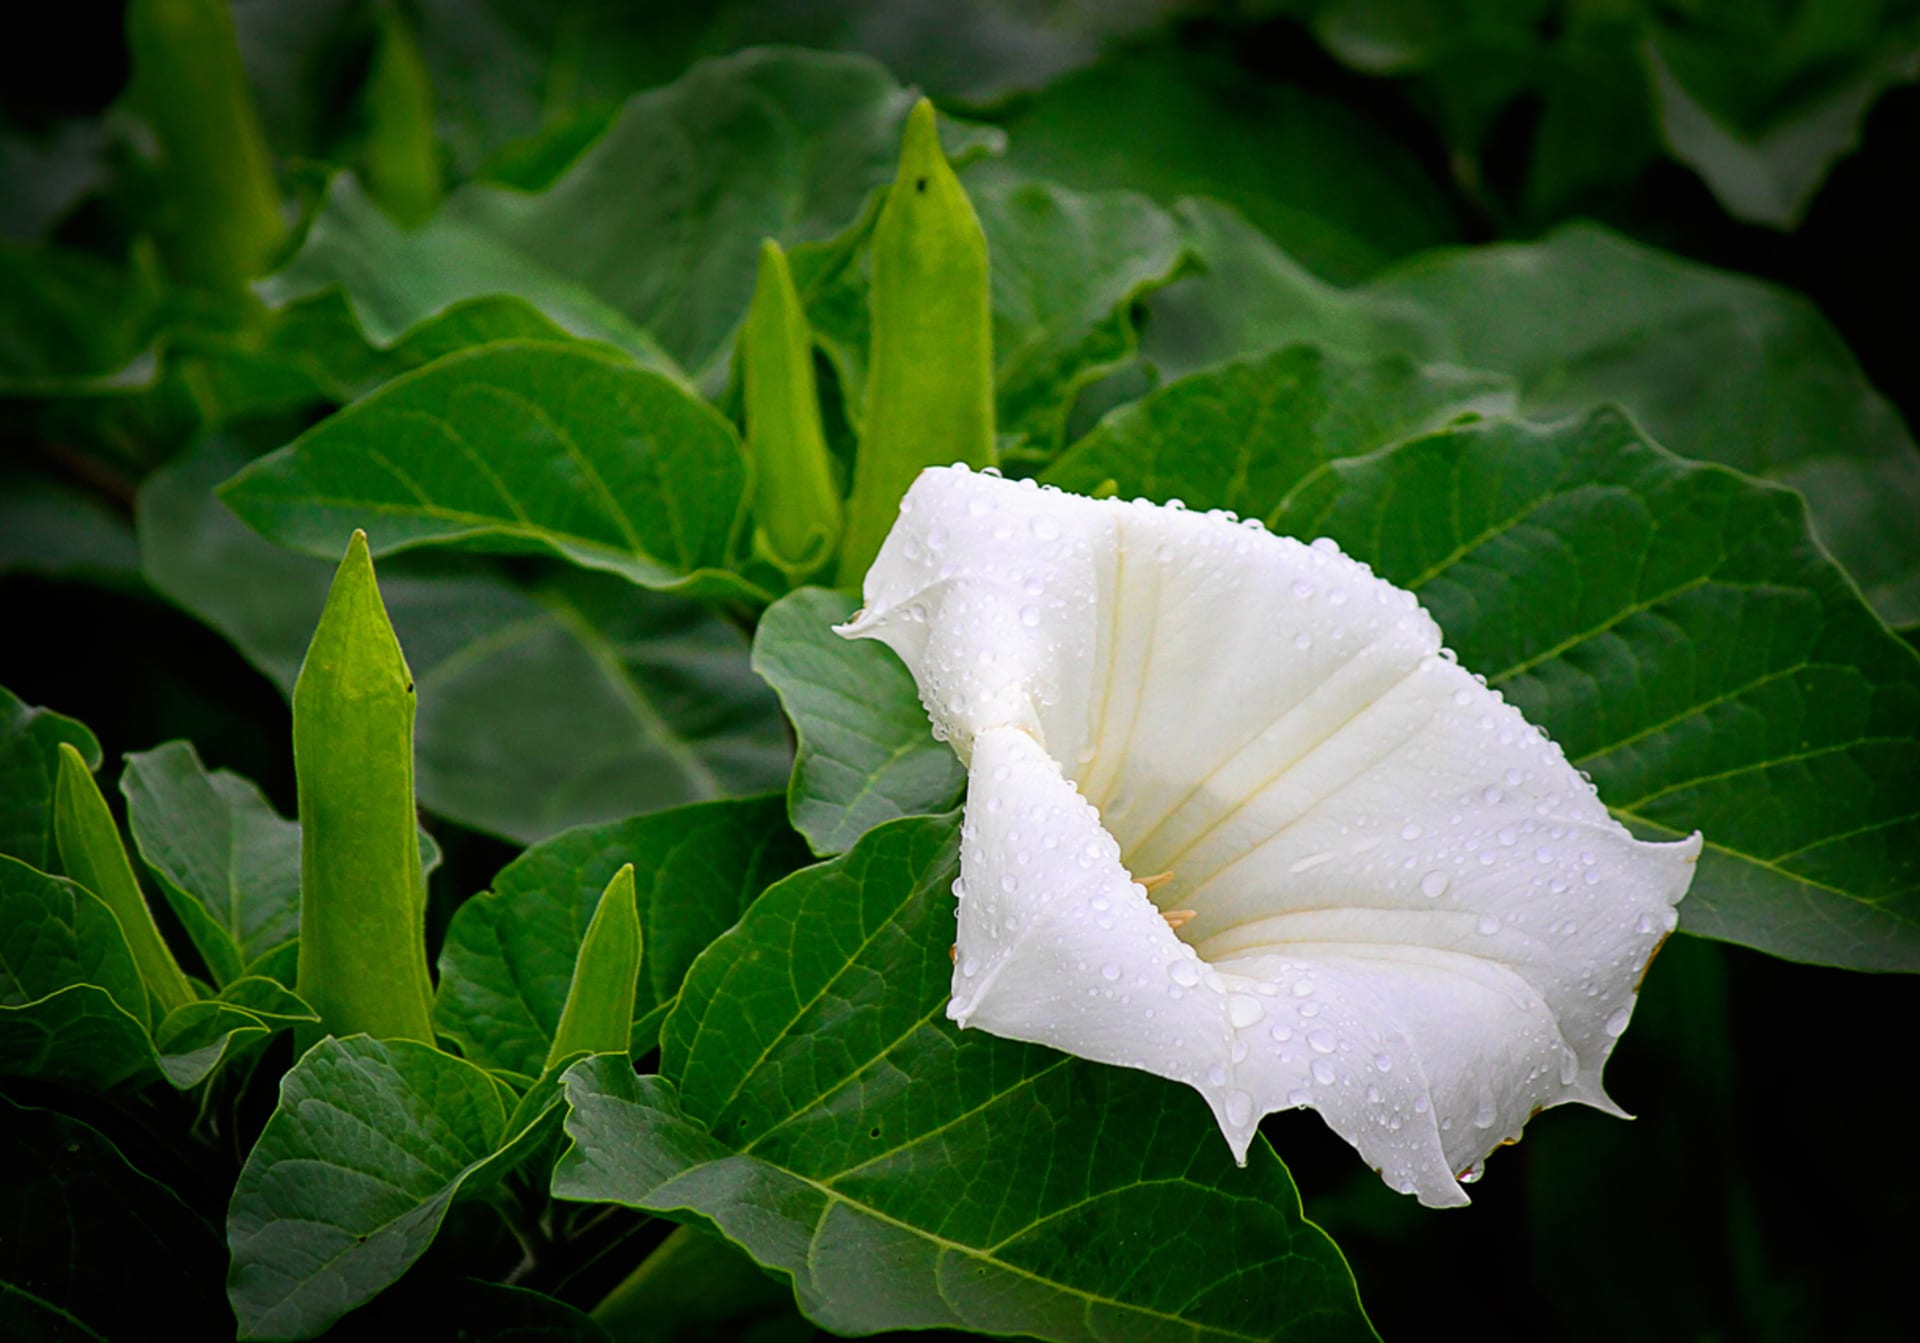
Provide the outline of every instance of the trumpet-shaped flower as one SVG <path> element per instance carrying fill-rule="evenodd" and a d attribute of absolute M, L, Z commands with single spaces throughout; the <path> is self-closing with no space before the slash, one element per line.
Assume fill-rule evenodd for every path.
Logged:
<path fill-rule="evenodd" d="M 1552 741 L 1453 660 L 1418 602 L 1323 540 L 1309 546 L 1221 514 L 1073 496 L 954 467 L 921 475 L 865 581 L 865 608 L 840 632 L 887 642 L 911 669 L 935 729 L 969 766 L 950 1017 L 961 1025 L 1186 1082 L 1204 1096 L 1240 1161 L 1265 1113 L 1311 1106 L 1396 1188 L 1435 1206 L 1461 1204 L 1486 1155 L 1545 1107 L 1576 1100 L 1618 1114 L 1600 1079 L 1651 955 L 1674 925 L 1701 843 L 1644 844 L 1620 827 Z"/>

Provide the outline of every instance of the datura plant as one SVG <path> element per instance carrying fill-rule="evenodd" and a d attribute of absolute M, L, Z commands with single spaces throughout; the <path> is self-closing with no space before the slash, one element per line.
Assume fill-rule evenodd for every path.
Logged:
<path fill-rule="evenodd" d="M 1395 1188 L 1431 1206 L 1461 1205 L 1486 1156 L 1546 1107 L 1578 1101 L 1619 1115 L 1600 1078 L 1652 957 L 1675 925 L 1702 843 L 1634 840 L 1550 739 L 1454 659 L 1418 601 L 1323 539 L 1309 545 L 1223 512 L 1084 498 L 955 466 L 920 475 L 865 582 L 865 607 L 839 632 L 886 642 L 910 668 L 934 727 L 968 766 L 951 1020 L 1187 1083 L 1203 1095 L 1242 1164 L 1262 1116 L 1312 1106 Z"/>

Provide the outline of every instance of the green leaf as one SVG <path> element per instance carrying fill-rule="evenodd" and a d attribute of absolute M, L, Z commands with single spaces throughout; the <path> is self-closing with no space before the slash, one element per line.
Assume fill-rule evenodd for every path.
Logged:
<path fill-rule="evenodd" d="M 225 1254 L 216 1232 L 172 1190 L 134 1166 L 102 1133 L 82 1121 L 53 1111 L 17 1105 L 0 1096 L 0 1165 L 9 1175 L 0 1185 L 0 1224 L 9 1230 L 0 1240 L 0 1335 L 16 1341 L 154 1337 L 156 1304 L 163 1303 L 166 1333 L 177 1337 L 211 1339 L 231 1335 L 232 1323 L 220 1291 Z"/>
<path fill-rule="evenodd" d="M 208 772 L 190 742 L 169 742 L 150 751 L 128 754 L 120 783 L 136 848 L 219 985 L 233 983 L 268 956 L 297 941 L 299 926 L 300 829 L 297 823 L 281 818 L 255 784 L 227 770 Z"/>
<path fill-rule="evenodd" d="M 264 1040 L 281 1030 L 318 1022 L 318 1016 L 306 1003 L 274 980 L 261 976 L 248 976 L 227 985 L 218 998 L 190 1003 L 172 1012 L 154 1029 L 155 1058 L 165 1078 L 177 1088 L 185 1089 L 198 1084 L 247 1046 Z"/>
<path fill-rule="evenodd" d="M 629 862 L 615 873 L 595 908 L 582 939 L 560 1018 L 542 1072 L 550 1075 L 564 1059 L 584 1053 L 626 1052 L 635 1016 L 636 991 L 642 963 L 643 936 L 637 911 L 633 865 Z"/>
<path fill-rule="evenodd" d="M 903 120 L 914 96 L 865 57 L 769 48 L 703 62 L 671 85 L 635 95 L 574 163 L 538 194 L 478 183 L 456 191 L 409 245 L 385 234 L 375 240 L 389 247 L 409 246 L 421 272 L 402 287 L 368 237 L 337 234 L 348 248 L 311 265 L 296 257 L 297 285 L 344 282 L 363 311 L 383 310 L 386 330 L 404 329 L 453 298 L 489 292 L 516 293 L 570 329 L 576 296 L 584 294 L 653 337 L 710 392 L 723 383 L 734 332 L 749 305 L 757 248 L 769 236 L 786 246 L 833 236 L 857 215 L 870 190 L 890 180 Z M 952 150 L 997 143 L 997 134 L 972 131 L 949 140 Z M 431 67 L 435 39 L 424 31 L 421 41 Z M 558 311 L 546 306 L 556 295 L 566 300 Z"/>
<path fill-rule="evenodd" d="M 244 1338 L 307 1338 L 387 1288 L 428 1248 L 455 1199 L 482 1195 L 525 1154 L 542 1132 L 539 1123 L 508 1131 L 509 1096 L 479 1068 L 420 1043 L 356 1037 L 324 1040 L 307 1052 L 281 1082 L 280 1102 L 242 1169 L 229 1209 L 227 1231 L 232 1260 L 227 1293 Z"/>
<path fill-rule="evenodd" d="M 755 792 L 778 786 L 788 773 L 789 755 L 776 701 L 747 669 L 741 632 L 691 601 L 647 593 L 614 576 L 574 571 L 517 581 L 482 562 L 444 555 L 399 556 L 382 565 L 382 595 L 417 678 L 416 785 L 422 805 L 465 825 L 529 844 L 564 829 L 716 796 Z M 245 460 L 214 439 L 150 478 L 140 494 L 139 521 L 147 573 L 156 588 L 220 631 L 287 693 L 325 596 L 332 565 L 277 548 L 242 525 L 208 491 Z"/>
<path fill-rule="evenodd" d="M 282 308 L 334 289 L 340 290 L 360 330 L 377 350 L 407 349 L 418 358 L 421 342 L 451 349 L 446 323 L 463 312 L 480 311 L 509 326 L 497 338 L 567 335 L 617 348 L 642 367 L 680 382 L 685 375 L 649 334 L 577 284 L 547 269 L 451 212 L 443 211 L 424 227 L 404 229 L 378 207 L 351 173 L 336 174 L 298 253 L 257 287 L 266 302 Z"/>
<path fill-rule="evenodd" d="M 967 776 L 949 746 L 933 738 L 911 676 L 895 656 L 868 641 L 849 641 L 833 633 L 832 626 L 849 620 L 859 602 L 843 593 L 805 588 L 778 600 L 762 617 L 753 646 L 753 668 L 778 692 L 799 744 L 787 795 L 789 819 L 817 854 L 825 856 L 843 852 L 872 827 L 900 816 L 946 812 L 959 804 Z"/>
<path fill-rule="evenodd" d="M 788 1275 L 809 1318 L 835 1332 L 944 1327 L 1043 1337 L 1371 1338 L 1340 1253 L 1300 1212 L 1297 1192 L 1270 1148 L 1256 1143 L 1249 1168 L 1237 1169 L 1197 1097 L 1161 1080 L 954 1028 L 946 1022 L 957 832 L 954 820 L 914 818 L 873 830 L 848 855 L 797 874 L 767 893 L 696 965 L 663 1035 L 662 1076 L 637 1078 L 619 1057 L 589 1058 L 567 1075 L 571 1147 L 553 1177 L 556 1197 L 619 1203 L 714 1225 L 767 1267 Z M 1164 1234 L 1204 1224 L 1206 1237 Z"/>
<path fill-rule="evenodd" d="M 1321 343 L 1349 353 L 1367 355 L 1399 351 L 1430 358 L 1445 342 L 1445 333 L 1437 321 L 1415 303 L 1376 296 L 1368 288 L 1343 289 L 1316 278 L 1237 212 L 1207 200 L 1182 200 L 1174 210 L 1195 263 L 1194 272 L 1146 298 L 1141 355 L 1166 381 L 1242 356 L 1304 341 Z"/>
<path fill-rule="evenodd" d="M 138 966 L 154 1022 L 198 998 L 160 934 L 124 846 L 118 827 L 82 755 L 69 743 L 60 744 L 61 761 L 55 787 L 55 833 L 63 868 L 71 877 L 101 899 L 113 913 Z"/>
<path fill-rule="evenodd" d="M 1358 281 L 1392 258 L 1456 239 L 1458 224 L 1445 195 L 1415 155 L 1345 105 L 1285 83 L 1253 80 L 1227 61 L 1215 62 L 1164 45 L 1113 57 L 1055 81 L 1029 99 L 1015 102 L 1001 123 L 1009 133 L 1008 163 L 1023 172 L 1084 191 L 1123 187 L 1144 192 L 1168 208 L 1181 196 L 1208 196 L 1235 207 L 1317 274 L 1339 282 Z"/>
<path fill-rule="evenodd" d="M 124 270 L 87 254 L 61 249 L 25 246 L 0 239 L 0 355 L 0 398 L 138 391 L 153 384 L 159 369 L 153 342 L 161 307 L 157 284 L 145 269 Z"/>
<path fill-rule="evenodd" d="M 635 1053 L 650 1051 L 662 1007 L 675 999 L 689 964 L 767 886 L 808 859 L 784 822 L 778 797 L 702 804 L 563 833 L 529 849 L 496 876 L 491 890 L 463 903 L 450 922 L 441 959 L 434 1025 L 475 1062 L 523 1080 L 540 1075 L 554 1041 L 586 929 L 612 876 L 627 863 L 637 870 L 636 903 L 646 949 L 633 1012 L 646 1026 L 632 1039 Z"/>
<path fill-rule="evenodd" d="M 1043 474 L 1043 480 L 1088 495 L 1109 479 L 1127 491 L 1163 503 L 1172 498 L 1206 502 L 1273 523 L 1289 492 L 1337 458 L 1360 455 L 1464 417 L 1511 412 L 1515 398 L 1511 382 L 1500 375 L 1418 364 L 1401 354 L 1364 361 L 1303 344 L 1193 374 L 1112 413 Z"/>
<path fill-rule="evenodd" d="M 1707 847 L 1680 913 L 1682 928 L 1793 959 L 1860 969 L 1920 971 L 1920 656 L 1887 631 L 1810 534 L 1800 498 L 1722 468 L 1686 463 L 1651 443 L 1615 410 L 1542 426 L 1503 421 L 1461 427 L 1361 458 L 1335 461 L 1281 510 L 1277 526 L 1296 536 L 1327 534 L 1422 599 L 1460 655 L 1588 770 L 1615 815 L 1641 833 L 1667 839 L 1702 830 Z"/>
<path fill-rule="evenodd" d="M 106 1089 L 146 1073 L 154 1066 L 145 1025 L 148 1009 L 146 990 L 117 918 L 104 902 L 77 883 L 45 874 L 12 858 L 0 857 L 0 1072 L 69 1081 Z"/>
<path fill-rule="evenodd" d="M 517 553 L 545 551 L 648 587 L 752 595 L 752 585 L 726 572 L 743 518 L 748 474 L 736 433 L 717 412 L 666 378 L 574 346 L 510 341 L 458 353 L 394 381 L 239 473 L 219 494 L 249 524 L 284 545 L 318 554 L 337 553 L 343 533 L 364 527 L 377 554 L 434 542 Z"/>
<path fill-rule="evenodd" d="M 12 856 L 37 869 L 50 868 L 55 854 L 53 827 L 53 798 L 62 742 L 74 746 L 89 769 L 97 769 L 101 761 L 100 745 L 85 725 L 45 708 L 29 706 L 0 686 L 0 855 Z"/>
<path fill-rule="evenodd" d="M 1680 260 L 1590 225 L 1571 225 L 1536 243 L 1436 253 L 1383 276 L 1365 291 L 1375 298 L 1417 305 L 1450 330 L 1439 357 L 1516 376 L 1528 412 L 1557 413 L 1617 400 L 1662 444 L 1686 456 L 1720 462 L 1805 493 L 1816 532 L 1854 576 L 1875 608 L 1895 627 L 1920 623 L 1920 453 L 1895 408 L 1871 386 L 1844 343 L 1810 301 L 1765 283 Z"/>
<path fill-rule="evenodd" d="M 414 681 L 382 603 L 364 534 L 355 531 L 334 579 L 292 696 L 294 760 L 301 831 L 300 910 L 297 992 L 316 1009 L 325 1030 L 336 1035 L 362 1033 L 431 1043 L 431 989 L 425 951 L 425 884 L 417 834 L 413 778 Z"/>

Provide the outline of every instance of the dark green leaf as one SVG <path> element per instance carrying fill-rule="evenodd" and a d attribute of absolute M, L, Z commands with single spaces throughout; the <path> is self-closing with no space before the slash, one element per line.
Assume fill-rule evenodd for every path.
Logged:
<path fill-rule="evenodd" d="M 1920 453 L 1897 411 L 1872 387 L 1839 336 L 1809 301 L 1759 281 L 1682 261 L 1588 224 L 1561 228 L 1543 242 L 1439 253 L 1395 270 L 1360 292 L 1373 300 L 1415 305 L 1451 331 L 1438 357 L 1514 375 L 1527 410 L 1558 414 L 1610 399 L 1624 405 L 1658 441 L 1683 455 L 1727 464 L 1802 491 L 1807 498 L 1816 532 L 1857 580 L 1874 607 L 1896 627 L 1920 623 Z"/>
<path fill-rule="evenodd" d="M 0 855 L 14 856 L 33 868 L 46 869 L 54 864 L 53 795 L 58 772 L 59 746 L 63 741 L 77 749 L 90 769 L 98 769 L 102 756 L 98 742 L 83 724 L 45 708 L 29 706 L 0 686 Z"/>
<path fill-rule="evenodd" d="M 300 834 L 298 823 L 281 818 L 255 784 L 227 770 L 208 772 L 191 743 L 171 742 L 146 752 L 128 754 L 119 787 L 126 798 L 129 828 L 141 855 L 214 977 L 222 985 L 238 979 L 265 957 L 297 940 L 299 920 Z"/>
<path fill-rule="evenodd" d="M 13 1074 L 107 1090 L 131 1081 L 146 1082 L 158 1066 L 146 1025 L 105 990 L 92 984 L 75 983 L 20 1005 L 0 1002 L 0 1075 Z"/>
<path fill-rule="evenodd" d="M 833 633 L 832 626 L 849 620 L 859 602 L 853 597 L 821 589 L 804 589 L 782 598 L 763 614 L 753 646 L 753 667 L 778 693 L 799 742 L 787 799 L 791 822 L 818 855 L 841 853 L 875 825 L 904 815 L 941 813 L 959 804 L 966 774 L 948 745 L 933 739 L 911 675 L 889 651 L 865 641 L 849 641 Z"/>
<path fill-rule="evenodd" d="M 1291 1179 L 1263 1142 L 1238 1170 L 1197 1097 L 1161 1080 L 954 1028 L 941 1017 L 948 996 L 957 833 L 952 819 L 904 819 L 870 833 L 848 855 L 798 874 L 771 890 L 696 965 L 663 1034 L 662 1077 L 639 1078 L 615 1055 L 580 1063 L 567 1077 L 572 1147 L 557 1169 L 553 1189 L 560 1198 L 612 1201 L 713 1224 L 767 1267 L 791 1276 L 803 1309 L 821 1326 L 843 1332 L 946 1326 L 1044 1337 L 1371 1338 L 1339 1251 L 1301 1215 Z M 1206 1237 L 1167 1232 L 1209 1226 Z"/>
<path fill-rule="evenodd" d="M 386 1288 L 429 1246 L 454 1200 L 482 1194 L 519 1159 L 541 1133 L 538 1125 L 508 1132 L 509 1096 L 479 1068 L 419 1043 L 356 1037 L 325 1040 L 308 1051 L 282 1081 L 279 1106 L 251 1152 L 234 1191 L 226 1228 L 233 1260 L 228 1282 L 229 1298 L 245 1338 L 309 1337 Z"/>
<path fill-rule="evenodd" d="M 251 975 L 228 984 L 218 998 L 191 1003 L 170 1013 L 154 1030 L 155 1057 L 163 1075 L 175 1087 L 184 1089 L 198 1084 L 245 1047 L 264 1040 L 281 1029 L 317 1022 L 319 1016 L 304 1002 L 273 979 Z"/>
<path fill-rule="evenodd" d="M 50 876 L 12 858 L 0 857 L 0 1007 L 15 1007 L 35 1001 L 74 984 L 96 985 L 137 1019 L 145 1020 L 148 997 L 118 921 L 104 902 L 76 882 Z"/>
<path fill-rule="evenodd" d="M 1363 356 L 1398 351 L 1429 358 L 1445 341 L 1440 325 L 1415 303 L 1374 297 L 1368 288 L 1344 290 L 1317 279 L 1235 211 L 1208 200 L 1184 200 L 1175 209 L 1195 263 L 1195 272 L 1148 297 L 1141 357 L 1167 381 L 1242 356 L 1306 340 Z"/>
<path fill-rule="evenodd" d="M 1344 283 L 1359 280 L 1390 259 L 1455 239 L 1458 227 L 1445 196 L 1413 154 L 1344 105 L 1283 82 L 1253 80 L 1226 62 L 1207 62 L 1164 46 L 1113 58 L 1064 77 L 1015 107 L 1002 123 L 1009 132 L 1009 161 L 1018 169 L 1083 190 L 1123 187 L 1145 191 L 1165 206 L 1186 195 L 1214 197 L 1240 210 L 1316 273 Z"/>
<path fill-rule="evenodd" d="M 567 335 L 616 347 L 643 367 L 679 381 L 685 376 L 650 335 L 593 295 L 447 210 L 421 229 L 404 229 L 381 211 L 351 174 L 336 175 L 297 255 L 259 285 L 262 296 L 271 304 L 282 307 L 337 287 L 369 342 L 383 351 L 410 345 L 418 358 L 420 340 L 447 348 L 451 331 L 443 325 L 463 311 L 487 313 L 489 322 L 504 326 L 495 339 Z"/>
<path fill-rule="evenodd" d="M 778 797 L 703 804 L 567 832 L 533 847 L 496 875 L 492 890 L 464 903 L 451 921 L 441 959 L 434 1025 L 474 1061 L 526 1080 L 540 1075 L 554 1037 L 585 930 L 611 876 L 626 863 L 636 868 L 636 899 L 646 949 L 634 1009 L 635 1018 L 658 1020 L 659 1008 L 675 999 L 688 966 L 711 941 L 729 928 L 760 891 L 807 860 L 806 852 L 784 824 Z M 632 1042 L 639 1053 L 653 1048 L 650 1029 Z"/>
<path fill-rule="evenodd" d="M 317 554 L 335 554 L 353 528 L 365 528 L 377 554 L 434 542 L 520 553 L 545 551 L 653 588 L 703 588 L 728 595 L 754 592 L 750 584 L 721 571 L 731 560 L 745 510 L 746 468 L 734 429 L 717 412 L 666 378 L 570 345 L 506 342 L 455 354 L 389 384 L 243 471 L 219 491 L 226 503 L 270 539 Z"/>
<path fill-rule="evenodd" d="M 1799 960 L 1877 970 L 1920 971 L 1920 657 L 1884 628 L 1810 534 L 1800 499 L 1721 468 L 1688 464 L 1650 443 L 1617 411 L 1540 427 L 1505 420 L 1463 427 L 1357 459 L 1336 461 L 1283 508 L 1277 525 L 1293 535 L 1330 535 L 1389 579 L 1419 593 L 1461 658 L 1556 739 L 1622 821 L 1656 838 L 1704 832 L 1707 849 L 1681 913 L 1682 928 Z"/>
<path fill-rule="evenodd" d="M 480 562 L 445 556 L 402 556 L 382 565 L 382 593 L 418 683 L 417 790 L 427 808 L 475 828 L 531 843 L 563 829 L 709 797 L 776 787 L 787 773 L 788 755 L 777 704 L 746 668 L 740 632 L 692 602 L 640 592 L 619 578 L 573 571 L 529 583 L 515 582 Z M 244 459 L 214 440 L 148 479 L 138 514 L 147 570 L 153 585 L 222 632 L 285 692 L 289 690 L 323 599 L 331 565 L 279 549 L 243 527 L 208 491 Z"/>
<path fill-rule="evenodd" d="M 1419 364 L 1398 355 L 1363 361 L 1305 344 L 1193 374 L 1112 413 L 1044 473 L 1043 480 L 1088 495 L 1110 480 L 1157 502 L 1202 500 L 1272 524 L 1289 494 L 1335 459 L 1359 455 L 1469 415 L 1498 415 L 1513 409 L 1512 383 L 1500 375 Z"/>
<path fill-rule="evenodd" d="M 233 1325 L 219 1290 L 225 1255 L 216 1232 L 175 1193 L 130 1163 L 103 1134 L 84 1122 L 49 1110 L 18 1106 L 0 1096 L 0 1166 L 8 1175 L 0 1184 L 0 1247 L 0 1335 L 18 1343 L 167 1336 L 210 1339 L 231 1335 Z M 156 1324 L 156 1310 L 164 1311 L 164 1326 Z"/>
<path fill-rule="evenodd" d="M 0 242 L 0 398 L 137 391 L 152 384 L 159 369 L 152 344 L 159 314 L 159 293 L 150 273 L 129 273 L 83 253 Z"/>

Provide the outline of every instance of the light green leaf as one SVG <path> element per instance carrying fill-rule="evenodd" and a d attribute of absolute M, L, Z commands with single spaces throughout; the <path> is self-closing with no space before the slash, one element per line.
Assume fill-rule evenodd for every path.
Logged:
<path fill-rule="evenodd" d="M 788 792 L 788 813 L 793 825 L 822 856 L 843 852 L 875 825 L 906 815 L 941 813 L 959 805 L 966 775 L 949 746 L 933 738 L 910 673 L 888 650 L 869 641 L 847 641 L 832 632 L 832 626 L 849 620 L 859 602 L 848 595 L 821 589 L 802 589 L 779 600 L 763 614 L 753 645 L 753 667 L 779 695 L 799 743 Z"/>
<path fill-rule="evenodd" d="M 779 787 L 790 759 L 776 701 L 744 665 L 745 639 L 736 629 L 692 602 L 646 593 L 615 577 L 570 570 L 531 581 L 512 580 L 485 562 L 444 555 L 407 555 L 382 564 L 382 593 L 418 681 L 417 788 L 422 805 L 463 824 L 529 844 L 564 829 L 706 798 Z M 208 491 L 245 460 L 212 439 L 148 479 L 137 510 L 147 573 L 156 588 L 217 629 L 287 694 L 326 592 L 331 565 L 269 544 L 238 522 Z"/>
<path fill-rule="evenodd" d="M 482 1070 L 424 1044 L 357 1037 L 325 1040 L 308 1051 L 281 1082 L 280 1103 L 248 1157 L 230 1203 L 227 1228 L 232 1260 L 227 1289 L 243 1338 L 307 1338 L 388 1287 L 428 1248 L 454 1200 L 483 1194 L 535 1144 L 544 1130 L 539 1122 L 509 1132 L 509 1095 Z"/>
<path fill-rule="evenodd" d="M 1308 345 L 1293 345 L 1271 354 L 1246 358 L 1186 377 L 1112 413 L 1048 469 L 1041 478 L 1070 491 L 1090 494 L 1111 479 L 1129 493 L 1163 503 L 1172 498 L 1222 507 L 1273 523 L 1289 492 L 1334 459 L 1359 455 L 1465 416 L 1507 414 L 1516 400 L 1511 382 L 1500 375 L 1418 364 L 1399 354 L 1364 361 Z"/>
<path fill-rule="evenodd" d="M 778 797 L 702 804 L 563 833 L 528 850 L 496 876 L 491 890 L 463 903 L 450 923 L 441 957 L 434 1023 L 469 1059 L 523 1081 L 539 1076 L 555 1037 L 586 929 L 611 878 L 626 863 L 636 868 L 636 904 L 646 950 L 634 1003 L 634 1017 L 648 1025 L 632 1039 L 636 1053 L 650 1051 L 662 1007 L 675 999 L 689 964 L 767 886 L 807 860 L 806 852 L 785 826 Z"/>
<path fill-rule="evenodd" d="M 1238 1170 L 1195 1096 L 1157 1079 L 954 1028 L 946 1022 L 957 832 L 952 819 L 910 818 L 871 831 L 848 855 L 797 874 L 767 893 L 696 965 L 663 1034 L 662 1076 L 639 1078 L 616 1055 L 587 1059 L 567 1076 L 571 1147 L 554 1173 L 559 1198 L 615 1202 L 715 1226 L 765 1266 L 790 1277 L 803 1310 L 834 1332 L 943 1327 L 1052 1338 L 1371 1338 L 1340 1253 L 1302 1214 L 1291 1179 L 1263 1142 Z M 1204 1238 L 1163 1233 L 1203 1224 L 1215 1230 Z"/>
<path fill-rule="evenodd" d="M 155 1058 L 164 1077 L 176 1088 L 185 1089 L 198 1084 L 246 1046 L 263 1041 L 281 1029 L 318 1022 L 318 1016 L 305 1002 L 272 979 L 250 975 L 227 985 L 218 998 L 190 1003 L 172 1012 L 154 1029 Z"/>
<path fill-rule="evenodd" d="M 29 706 L 0 686 L 0 855 L 12 856 L 37 869 L 51 868 L 55 854 L 53 828 L 53 794 L 59 766 L 59 745 L 64 742 L 76 748 L 89 769 L 98 769 L 101 759 L 100 745 L 84 724 L 45 708 Z"/>
<path fill-rule="evenodd" d="M 1278 527 L 1297 536 L 1328 534 L 1389 579 L 1419 593 L 1462 660 L 1553 736 L 1621 820 L 1648 837 L 1671 838 L 1702 830 L 1707 847 L 1681 913 L 1682 928 L 1793 959 L 1860 969 L 1920 972 L 1920 655 L 1886 630 L 1810 534 L 1800 498 L 1723 468 L 1686 463 L 1649 442 L 1617 411 L 1601 411 L 1546 426 L 1500 421 L 1462 427 L 1361 458 L 1334 461 L 1281 509 Z"/>
<path fill-rule="evenodd" d="M 317 554 L 338 553 L 343 535 L 362 527 L 377 554 L 435 542 L 513 553 L 548 552 L 648 587 L 751 596 L 754 586 L 723 570 L 732 558 L 744 514 L 747 472 L 736 433 L 717 412 L 666 378 L 570 345 L 506 341 L 459 353 L 395 380 L 234 477 L 219 494 L 248 524 L 282 544 Z"/>

